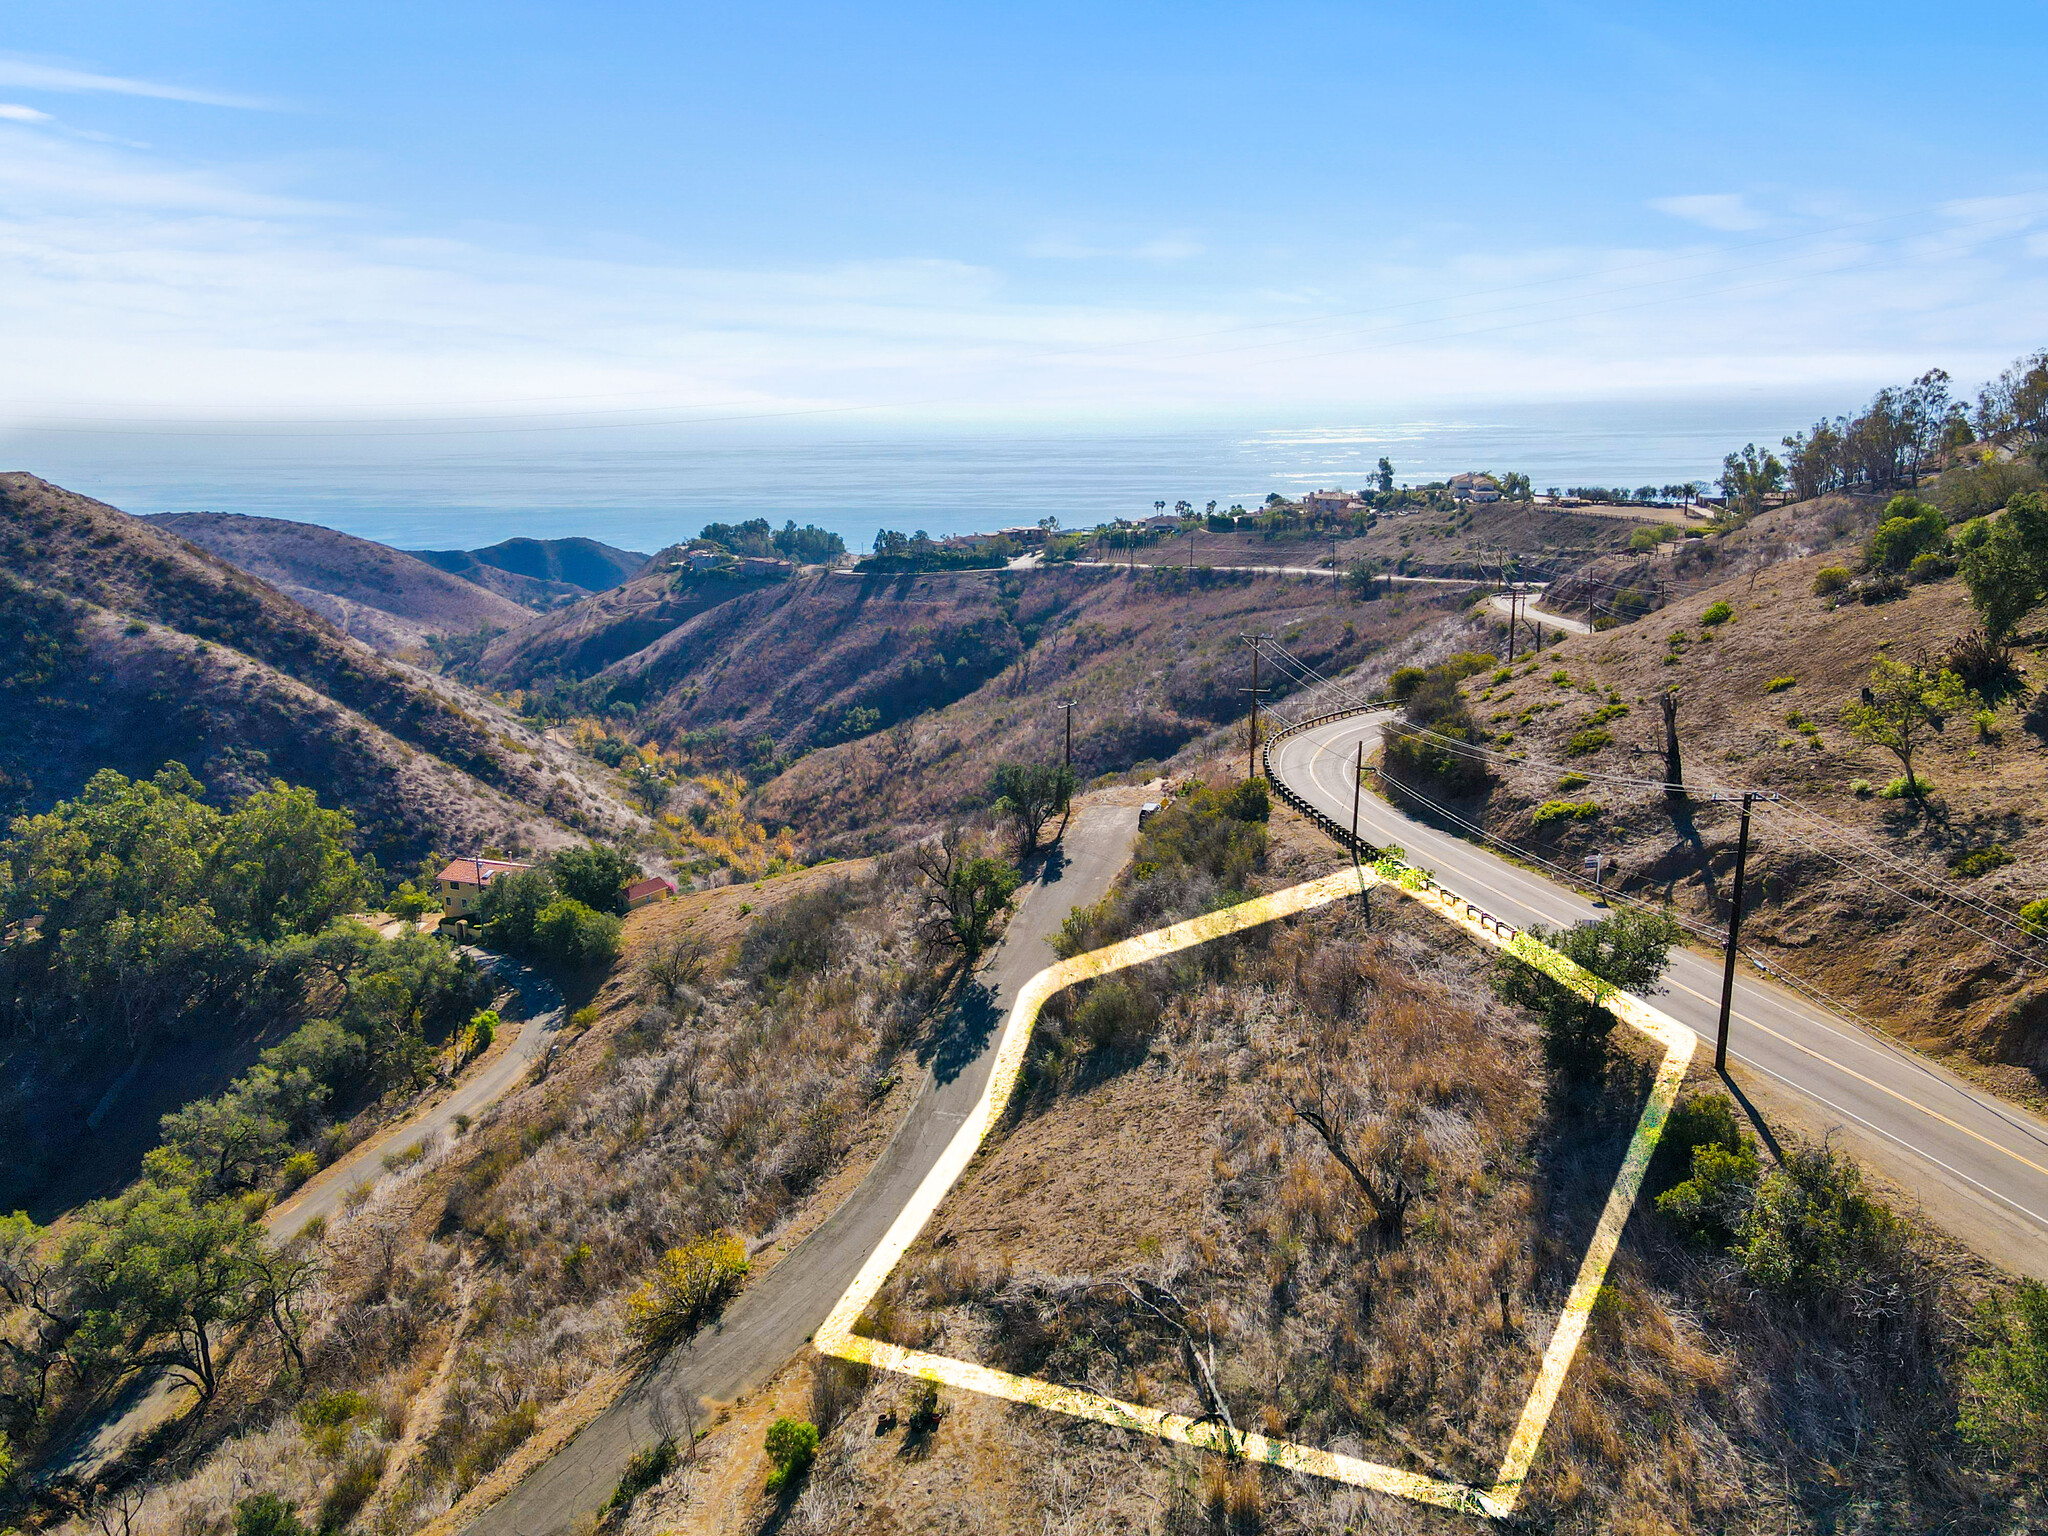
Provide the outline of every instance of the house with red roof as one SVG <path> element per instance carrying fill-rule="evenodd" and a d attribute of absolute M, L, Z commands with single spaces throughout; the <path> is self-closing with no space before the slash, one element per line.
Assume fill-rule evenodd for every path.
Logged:
<path fill-rule="evenodd" d="M 630 911 L 652 902 L 672 898 L 678 894 L 678 888 L 675 883 L 663 877 L 656 876 L 644 879 L 628 887 L 626 894 L 626 903 Z"/>
<path fill-rule="evenodd" d="M 470 856 L 452 860 L 438 876 L 438 891 L 444 905 L 445 916 L 450 919 L 465 917 L 474 913 L 490 880 L 504 874 L 526 870 L 531 866 L 519 862 Z"/>

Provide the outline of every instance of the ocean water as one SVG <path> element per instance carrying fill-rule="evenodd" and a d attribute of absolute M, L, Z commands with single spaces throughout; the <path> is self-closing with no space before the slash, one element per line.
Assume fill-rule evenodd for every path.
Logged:
<path fill-rule="evenodd" d="M 1406 484 L 1474 469 L 1528 473 L 1536 487 L 1712 482 L 1724 453 L 1749 441 L 1770 443 L 1839 402 L 1747 396 L 1421 411 L 1371 418 L 1110 428 L 1081 423 L 1012 428 L 785 428 L 767 425 L 433 431 L 190 427 L 71 432 L 0 427 L 0 467 L 26 470 L 135 513 L 207 509 L 310 521 L 404 548 L 473 548 L 514 536 L 585 536 L 647 552 L 695 534 L 704 523 L 759 516 L 819 523 L 864 550 L 881 527 L 943 535 L 1056 518 L 1067 528 L 1151 513 L 1154 501 L 1257 505 L 1268 493 L 1363 485 L 1383 454 Z"/>

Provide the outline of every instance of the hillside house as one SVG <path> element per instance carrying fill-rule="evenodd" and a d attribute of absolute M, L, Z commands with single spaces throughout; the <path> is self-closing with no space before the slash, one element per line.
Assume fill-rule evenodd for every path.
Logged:
<path fill-rule="evenodd" d="M 1465 473 L 1452 476 L 1446 485 L 1454 500 L 1484 503 L 1498 502 L 1503 498 L 1499 484 L 1489 473 Z"/>
<path fill-rule="evenodd" d="M 1365 505 L 1357 496 L 1340 490 L 1332 491 L 1316 490 L 1304 496 L 1301 503 L 1303 510 L 1310 515 L 1343 515 L 1364 509 Z"/>
<path fill-rule="evenodd" d="M 438 893 L 443 901 L 446 918 L 453 919 L 473 915 L 489 882 L 500 875 L 526 870 L 531 866 L 524 863 L 471 856 L 452 860 L 438 876 Z"/>
<path fill-rule="evenodd" d="M 629 911 L 654 902 L 675 897 L 679 891 L 673 881 L 657 876 L 644 879 L 628 887 L 626 894 L 626 903 Z"/>

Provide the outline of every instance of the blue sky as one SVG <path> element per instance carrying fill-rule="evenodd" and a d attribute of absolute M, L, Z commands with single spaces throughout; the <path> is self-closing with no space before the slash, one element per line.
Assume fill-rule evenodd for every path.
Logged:
<path fill-rule="evenodd" d="M 11 5 L 0 41 L 0 339 L 11 355 L 0 420 L 451 415 L 647 420 L 861 414 L 894 420 L 1245 419 L 1463 400 L 1592 399 L 1647 392 L 1857 394 L 1938 363 L 1967 385 L 2048 340 L 2048 160 L 2036 92 L 2048 51 L 2037 6 L 886 6 L 67 4 Z"/>

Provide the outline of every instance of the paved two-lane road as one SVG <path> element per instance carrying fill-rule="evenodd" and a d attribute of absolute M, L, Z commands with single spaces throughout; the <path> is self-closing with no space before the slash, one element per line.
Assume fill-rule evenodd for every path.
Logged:
<path fill-rule="evenodd" d="M 1738 971 L 1731 1015 L 1730 1059 L 1736 1080 L 1760 1096 L 1795 1094 L 1805 1101 L 1808 1119 L 1839 1130 L 1839 1140 L 1919 1200 L 1933 1220 L 2010 1269 L 2048 1279 L 2048 1124 L 1977 1089 L 1928 1060 L 1817 1007 L 1744 967 Z M 1580 892 L 1536 875 L 1457 837 L 1412 819 L 1369 792 L 1360 797 L 1360 837 L 1377 845 L 1396 844 L 1451 891 L 1516 926 L 1563 926 L 1607 915 Z M 1370 757 L 1388 715 L 1381 712 L 1325 723 L 1274 745 L 1271 771 L 1310 803 L 1347 826 L 1353 806 L 1352 773 L 1361 739 Z M 1674 952 L 1657 1004 L 1713 1045 L 1721 987 L 1721 961 L 1683 949 Z"/>
<path fill-rule="evenodd" d="M 978 1102 L 992 1065 L 1002 1026 L 1019 988 L 1053 959 L 1047 944 L 1071 910 L 1100 900 L 1128 859 L 1138 829 L 1136 806 L 1095 806 L 1081 812 L 1051 860 L 1027 888 L 991 960 L 976 978 L 986 993 L 956 1013 L 904 1120 L 862 1183 L 830 1217 L 729 1306 L 717 1327 L 660 1361 L 555 1455 L 471 1524 L 466 1536 L 535 1536 L 566 1531 L 609 1499 L 631 1454 L 658 1439 L 662 1407 L 696 1397 L 726 1402 L 768 1380 L 807 1343 Z"/>

